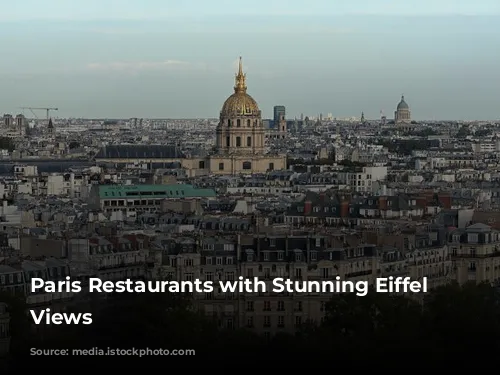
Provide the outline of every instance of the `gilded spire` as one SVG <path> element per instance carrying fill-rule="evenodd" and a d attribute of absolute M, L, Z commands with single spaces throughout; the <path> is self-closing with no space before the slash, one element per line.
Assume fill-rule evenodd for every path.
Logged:
<path fill-rule="evenodd" d="M 239 59 L 239 64 L 238 73 L 236 74 L 235 81 L 235 88 L 234 86 L 235 93 L 246 93 L 246 88 L 247 90 L 246 83 L 246 74 L 243 73 L 242 59 L 241 55 Z"/>

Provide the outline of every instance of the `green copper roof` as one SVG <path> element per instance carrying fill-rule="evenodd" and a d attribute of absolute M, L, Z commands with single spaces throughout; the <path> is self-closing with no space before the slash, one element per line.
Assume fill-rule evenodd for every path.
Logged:
<path fill-rule="evenodd" d="M 139 197 L 148 198 L 185 198 L 208 197 L 216 197 L 216 192 L 212 189 L 206 189 L 196 188 L 191 185 L 185 184 L 174 184 L 170 185 L 103 185 L 99 186 L 99 194 L 100 198 L 109 199 L 131 199 Z"/>

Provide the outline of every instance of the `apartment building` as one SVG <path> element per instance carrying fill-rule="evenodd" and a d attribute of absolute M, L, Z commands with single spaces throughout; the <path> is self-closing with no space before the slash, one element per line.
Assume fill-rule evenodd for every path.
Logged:
<path fill-rule="evenodd" d="M 347 171 L 338 173 L 338 181 L 340 185 L 345 185 L 350 186 L 353 191 L 362 192 L 373 192 L 373 183 L 376 182 L 385 180 L 387 178 L 388 170 L 386 166 L 373 166 L 369 167 L 364 167 L 358 170 Z"/>
<path fill-rule="evenodd" d="M 256 277 L 268 284 L 266 293 L 223 293 L 218 287 L 211 293 L 193 294 L 195 306 L 206 314 L 218 320 L 219 325 L 228 328 L 251 328 L 266 335 L 273 335 L 281 331 L 292 332 L 308 321 L 320 322 L 323 317 L 326 304 L 332 295 L 328 293 L 275 293 L 271 291 L 271 283 L 274 278 L 280 277 L 297 281 L 310 281 L 333 280 L 339 275 L 342 280 L 357 281 L 367 281 L 372 285 L 378 273 L 378 260 L 376 247 L 372 245 L 360 245 L 349 248 L 333 247 L 334 241 L 328 236 L 310 236 L 305 234 L 286 236 L 241 235 L 218 237 L 202 237 L 195 239 L 188 237 L 160 240 L 156 242 L 159 252 L 156 274 L 178 281 L 200 279 L 204 281 L 232 281 L 241 276 L 248 278 Z"/>
<path fill-rule="evenodd" d="M 149 251 L 148 250 L 148 237 L 139 235 L 125 235 L 123 236 L 96 236 L 89 238 L 76 238 L 68 240 L 68 253 L 74 273 L 81 275 L 91 275 L 100 279 L 116 281 L 118 280 L 143 278 L 148 275 L 147 263 Z"/>
<path fill-rule="evenodd" d="M 99 209 L 106 213 L 122 211 L 127 217 L 138 212 L 155 212 L 160 210 L 161 202 L 166 199 L 207 198 L 215 198 L 217 193 L 212 189 L 204 189 L 185 184 L 174 184 L 170 185 L 94 185 L 91 190 L 90 197 L 90 203 L 95 209 Z"/>
<path fill-rule="evenodd" d="M 0 302 L 0 358 L 4 357 L 9 353 L 11 336 L 10 335 L 10 315 L 7 309 L 7 305 Z"/>
<path fill-rule="evenodd" d="M 500 279 L 500 238 L 499 231 L 493 229 L 489 226 L 481 223 L 477 223 L 462 229 L 456 229 L 451 232 L 449 236 L 450 243 L 449 244 L 453 268 L 457 275 L 457 281 L 462 284 L 472 280 L 478 283 L 485 282 L 490 282 L 497 283 Z"/>

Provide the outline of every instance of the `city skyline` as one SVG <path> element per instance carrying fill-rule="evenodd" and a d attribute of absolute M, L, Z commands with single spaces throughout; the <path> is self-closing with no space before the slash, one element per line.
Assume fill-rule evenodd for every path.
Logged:
<path fill-rule="evenodd" d="M 111 13 L 112 1 L 89 2 L 85 11 L 79 1 L 72 10 L 61 2 L 53 1 L 42 12 L 36 4 L 25 1 L 6 10 L 0 21 L 0 39 L 9 53 L 0 63 L 0 78 L 7 89 L 0 94 L 0 111 L 14 114 L 22 106 L 43 107 L 59 107 L 56 117 L 119 118 L 218 118 L 221 103 L 231 93 L 238 55 L 243 56 L 248 76 L 248 91 L 256 100 L 266 118 L 271 118 L 274 105 L 285 105 L 289 119 L 304 114 L 315 115 L 331 113 L 338 118 L 364 115 L 369 119 L 379 118 L 381 110 L 390 119 L 403 92 L 416 120 L 494 120 L 500 118 L 495 101 L 500 93 L 499 51 L 490 47 L 500 43 L 499 6 L 493 2 L 455 2 L 425 3 L 412 12 L 410 5 L 384 1 L 332 2 L 314 1 L 302 17 L 295 14 L 304 8 L 298 3 L 291 7 L 294 11 L 279 15 L 283 2 L 257 3 L 252 12 L 244 7 L 231 8 L 227 2 L 219 1 L 210 7 L 194 1 L 181 5 L 167 2 L 161 6 L 152 0 L 140 11 L 139 2 L 124 2 Z M 196 6 L 196 16 L 188 12 Z"/>

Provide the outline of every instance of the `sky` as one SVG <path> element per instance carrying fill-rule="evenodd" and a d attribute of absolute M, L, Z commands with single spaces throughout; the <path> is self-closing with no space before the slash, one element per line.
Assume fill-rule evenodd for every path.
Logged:
<path fill-rule="evenodd" d="M 286 105 L 288 118 L 332 113 L 336 117 L 359 116 L 363 111 L 366 118 L 379 118 L 381 111 L 390 118 L 403 93 L 415 119 L 491 120 L 500 118 L 500 0 L 265 0 L 243 1 L 229 0 L 43 0 L 0 0 L 0 44 L 3 48 L 0 63 L 0 80 L 5 88 L 0 91 L 0 112 L 21 113 L 20 107 L 59 107 L 56 117 L 119 118 L 198 118 L 217 117 L 224 100 L 233 92 L 234 76 L 238 57 L 242 56 L 247 77 L 248 93 L 256 99 L 265 117 L 271 117 L 274 105 Z"/>

